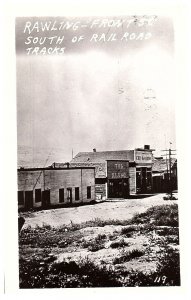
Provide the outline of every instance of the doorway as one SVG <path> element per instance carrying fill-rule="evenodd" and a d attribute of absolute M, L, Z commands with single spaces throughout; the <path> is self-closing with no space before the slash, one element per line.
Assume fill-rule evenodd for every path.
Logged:
<path fill-rule="evenodd" d="M 33 191 L 25 191 L 25 208 L 28 210 L 32 208 L 33 208 Z"/>
<path fill-rule="evenodd" d="M 50 205 L 50 190 L 44 190 L 46 191 L 42 191 L 42 207 L 44 208 L 48 208 Z"/>
<path fill-rule="evenodd" d="M 67 199 L 69 203 L 72 203 L 72 188 L 67 188 Z"/>
<path fill-rule="evenodd" d="M 128 198 L 129 194 L 129 184 L 128 179 L 110 179 L 108 182 L 108 198 Z"/>

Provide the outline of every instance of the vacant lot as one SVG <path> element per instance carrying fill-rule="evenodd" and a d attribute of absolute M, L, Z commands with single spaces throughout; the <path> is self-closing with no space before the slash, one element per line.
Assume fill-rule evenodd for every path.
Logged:
<path fill-rule="evenodd" d="M 20 288 L 69 287 L 133 286 L 176 285 L 180 285 L 179 264 L 178 206 L 176 201 L 164 201 L 161 194 L 149 198 L 100 203 L 76 208 L 66 208 L 25 214 L 26 222 L 19 239 L 20 261 Z"/>

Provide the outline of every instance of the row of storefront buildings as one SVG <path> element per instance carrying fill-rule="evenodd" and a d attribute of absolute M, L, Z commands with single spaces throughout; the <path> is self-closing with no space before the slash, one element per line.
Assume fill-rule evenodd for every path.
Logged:
<path fill-rule="evenodd" d="M 19 209 L 45 208 L 62 206 L 66 206 L 82 204 L 93 202 L 97 199 L 120 198 L 129 198 L 133 195 L 140 194 L 147 194 L 157 192 L 164 192 L 168 185 L 169 180 L 167 171 L 169 167 L 161 168 L 166 165 L 166 160 L 159 158 L 154 160 L 153 151 L 148 144 L 142 148 L 137 148 L 133 150 L 113 151 L 97 151 L 93 148 L 93 152 L 80 152 L 72 159 L 70 163 L 54 163 L 50 166 L 45 168 L 22 168 L 18 169 L 18 205 Z M 174 182 L 174 187 L 177 188 L 177 170 L 175 161 L 171 166 Z"/>

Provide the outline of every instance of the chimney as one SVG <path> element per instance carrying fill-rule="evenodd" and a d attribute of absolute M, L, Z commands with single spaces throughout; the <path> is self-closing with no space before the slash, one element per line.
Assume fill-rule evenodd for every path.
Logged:
<path fill-rule="evenodd" d="M 144 150 L 150 150 L 150 145 L 144 145 Z"/>
<path fill-rule="evenodd" d="M 96 148 L 95 149 L 94 147 L 93 152 L 96 152 Z"/>

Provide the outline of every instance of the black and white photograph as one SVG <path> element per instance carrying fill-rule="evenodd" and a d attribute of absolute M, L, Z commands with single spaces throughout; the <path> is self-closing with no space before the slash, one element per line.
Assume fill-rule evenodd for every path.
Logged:
<path fill-rule="evenodd" d="M 170 5 L 170 0 L 156 5 L 150 1 L 112 1 L 64 1 L 59 5 L 59 0 L 43 2 L 34 0 L 11 5 L 12 0 L 8 0 L 1 12 L 3 22 L 2 31 L 2 83 L 3 87 L 1 117 L 3 132 L 2 139 L 2 193 L 1 226 L 3 230 L 2 251 L 3 271 L 0 275 L 1 287 L 6 295 L 11 292 L 23 297 L 60 296 L 72 299 L 87 297 L 93 299 L 99 297 L 116 298 L 140 297 L 148 299 L 189 299 L 190 289 L 190 183 L 189 131 L 190 73 L 190 9 L 178 0 Z"/>
<path fill-rule="evenodd" d="M 178 162 L 177 157 L 175 116 L 175 37 L 173 17 L 154 14 L 146 15 L 80 16 L 61 16 L 15 17 L 16 74 L 17 132 L 18 222 L 19 268 L 19 289 L 44 288 L 136 287 L 181 286 L 179 234 Z"/>

